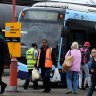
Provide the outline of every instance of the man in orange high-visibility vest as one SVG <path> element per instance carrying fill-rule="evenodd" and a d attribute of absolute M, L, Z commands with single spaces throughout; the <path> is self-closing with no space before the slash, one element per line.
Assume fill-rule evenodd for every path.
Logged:
<path fill-rule="evenodd" d="M 55 57 L 52 51 L 52 48 L 48 47 L 48 43 L 46 39 L 43 39 L 42 42 L 42 46 L 39 50 L 38 57 L 37 67 L 41 68 L 41 76 L 43 80 L 44 91 L 42 92 L 50 92 L 51 91 L 50 82 L 50 70 L 52 67 L 53 62 L 56 66 L 56 62 Z"/>

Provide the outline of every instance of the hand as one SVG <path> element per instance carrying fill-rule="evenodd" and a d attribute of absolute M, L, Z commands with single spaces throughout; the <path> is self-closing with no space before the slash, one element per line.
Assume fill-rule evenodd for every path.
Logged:
<path fill-rule="evenodd" d="M 94 69 L 91 69 L 92 74 L 94 71 Z"/>
<path fill-rule="evenodd" d="M 37 69 L 39 65 L 37 62 L 36 66 L 37 64 Z"/>

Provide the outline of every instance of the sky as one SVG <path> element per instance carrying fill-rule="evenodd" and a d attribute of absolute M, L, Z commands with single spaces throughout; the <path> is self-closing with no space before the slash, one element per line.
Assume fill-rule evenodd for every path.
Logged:
<path fill-rule="evenodd" d="M 55 1 L 61 1 L 68 2 L 79 3 L 90 4 L 94 5 L 92 4 L 96 4 L 96 0 L 52 0 Z"/>

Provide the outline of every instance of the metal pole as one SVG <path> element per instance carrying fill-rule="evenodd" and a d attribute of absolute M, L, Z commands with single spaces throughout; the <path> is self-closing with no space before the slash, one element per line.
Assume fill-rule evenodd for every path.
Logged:
<path fill-rule="evenodd" d="M 61 69 L 63 67 L 60 65 L 60 61 L 61 51 L 63 38 L 61 37 L 60 41 L 60 45 L 59 52 L 58 61 L 57 66 L 58 64 L 58 69 Z"/>
<path fill-rule="evenodd" d="M 16 57 L 12 57 L 10 67 L 10 83 L 11 91 L 15 91 L 16 93 L 17 89 L 17 68 L 18 62 Z M 16 22 L 16 0 L 12 0 L 12 6 L 13 4 L 12 9 L 12 21 L 15 22 Z"/>
<path fill-rule="evenodd" d="M 15 22 L 16 22 L 16 0 L 12 0 L 12 6 L 13 4 L 12 8 L 13 6 L 12 11 L 12 21 Z"/>

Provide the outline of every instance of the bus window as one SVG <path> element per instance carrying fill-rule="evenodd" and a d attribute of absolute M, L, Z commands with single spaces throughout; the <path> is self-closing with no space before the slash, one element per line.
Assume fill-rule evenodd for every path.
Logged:
<path fill-rule="evenodd" d="M 92 47 L 96 46 L 94 44 L 96 40 L 95 37 L 96 37 L 95 28 L 95 22 L 89 21 L 79 20 L 73 19 L 71 19 L 67 21 L 66 24 L 70 29 L 70 36 L 68 37 L 71 37 L 67 39 L 71 42 L 68 42 L 69 47 L 73 41 L 77 41 L 81 47 L 82 45 L 83 47 L 83 43 L 86 41 L 89 41 L 91 44 L 92 45 L 90 49 L 92 49 Z"/>
<path fill-rule="evenodd" d="M 86 39 L 86 31 L 82 30 L 71 30 L 72 34 L 72 37 L 73 41 L 79 42 L 78 43 L 79 45 L 83 45 L 83 43 Z"/>

